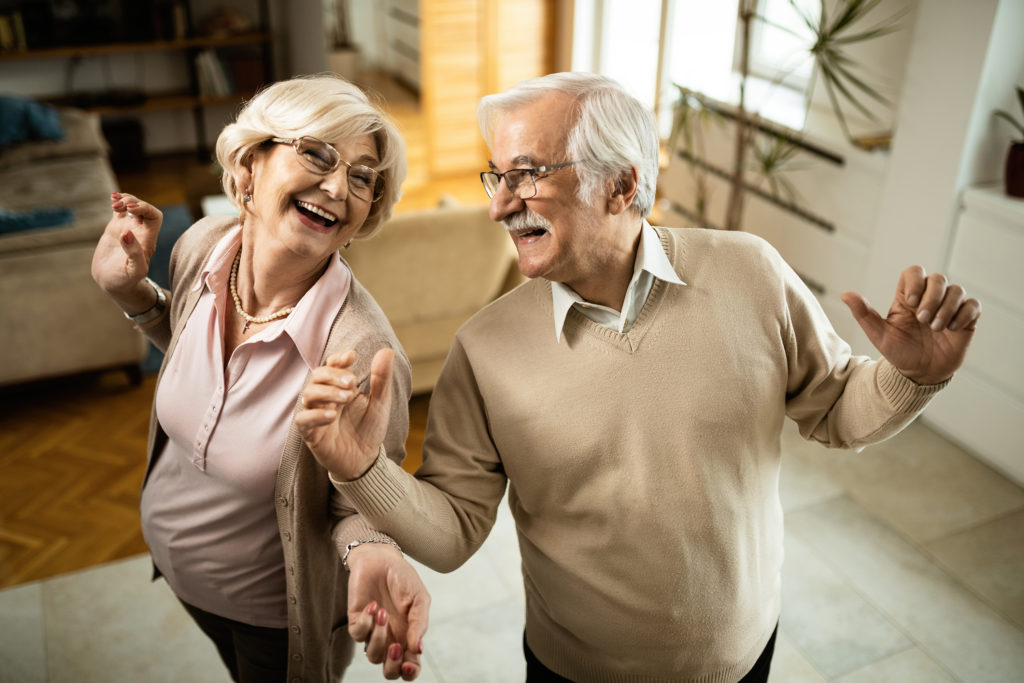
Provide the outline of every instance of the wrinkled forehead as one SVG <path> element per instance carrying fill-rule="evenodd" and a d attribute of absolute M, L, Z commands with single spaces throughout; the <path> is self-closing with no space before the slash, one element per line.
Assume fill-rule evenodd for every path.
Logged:
<path fill-rule="evenodd" d="M 497 121 L 492 142 L 491 159 L 493 165 L 502 168 L 542 165 L 564 158 L 571 122 L 571 98 L 556 92 L 524 105 L 506 111 Z"/>
<path fill-rule="evenodd" d="M 378 145 L 376 139 L 370 134 L 359 135 L 359 136 L 346 138 L 332 143 L 343 159 L 352 162 L 357 160 L 361 163 L 375 162 L 379 161 Z"/>

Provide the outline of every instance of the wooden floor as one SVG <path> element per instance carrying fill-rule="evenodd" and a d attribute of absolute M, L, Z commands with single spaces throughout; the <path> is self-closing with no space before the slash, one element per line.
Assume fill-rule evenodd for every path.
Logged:
<path fill-rule="evenodd" d="M 155 378 L 149 377 L 134 387 L 124 373 L 112 370 L 0 388 L 0 552 L 0 589 L 128 557 L 147 551 L 141 536 L 138 513 L 139 495 L 145 464 L 145 446 Z M 487 201 L 476 172 L 445 179 L 430 178 L 426 167 L 427 153 L 422 121 L 416 97 L 401 86 L 373 78 L 368 87 L 381 94 L 407 142 L 410 171 L 397 212 L 434 206 L 445 194 L 465 204 Z M 200 197 L 221 192 L 219 182 L 208 164 L 199 164 L 191 154 L 153 158 L 145 172 L 118 174 L 121 190 L 134 193 L 157 205 L 188 203 L 198 217 Z M 429 396 L 414 397 L 410 409 L 407 469 L 414 470 L 419 462 Z"/>

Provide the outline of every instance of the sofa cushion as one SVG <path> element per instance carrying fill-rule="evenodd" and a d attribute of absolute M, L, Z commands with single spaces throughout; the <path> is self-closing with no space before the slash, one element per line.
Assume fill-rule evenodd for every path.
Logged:
<path fill-rule="evenodd" d="M 0 206 L 11 211 L 28 211 L 44 208 L 70 208 L 74 214 L 74 223 L 65 227 L 19 232 L 0 236 L 0 253 L 4 253 L 67 243 L 88 241 L 95 244 L 110 218 L 110 193 L 116 189 L 116 181 L 105 157 L 96 155 L 51 159 L 20 167 L 0 171 Z"/>
<path fill-rule="evenodd" d="M 60 125 L 64 132 L 64 139 L 39 140 L 18 144 L 5 148 L 0 148 L 0 170 L 21 166 L 40 160 L 83 155 L 99 154 L 106 155 L 108 148 L 107 142 L 103 136 L 99 116 L 93 113 L 75 109 L 59 109 Z"/>
<path fill-rule="evenodd" d="M 448 207 L 397 214 L 371 240 L 355 242 L 344 255 L 356 276 L 374 296 L 396 329 L 405 324 L 471 315 L 499 295 L 516 260 L 514 248 L 503 229 L 489 218 L 487 205 Z"/>
<path fill-rule="evenodd" d="M 59 140 L 65 137 L 57 110 L 48 105 L 17 96 L 0 95 L 0 148 L 28 141 L 41 140 Z"/>

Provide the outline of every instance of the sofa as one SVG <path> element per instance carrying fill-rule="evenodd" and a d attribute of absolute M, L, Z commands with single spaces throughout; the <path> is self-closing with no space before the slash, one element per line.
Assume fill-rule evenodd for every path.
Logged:
<path fill-rule="evenodd" d="M 4 120 L 5 144 L 0 150 L 0 216 L 7 219 L 0 237 L 0 386 L 71 373 L 111 368 L 124 368 L 135 383 L 141 379 L 139 364 L 146 352 L 146 342 L 113 302 L 96 285 L 89 272 L 93 250 L 110 217 L 109 193 L 117 188 L 97 115 L 70 108 L 56 111 L 62 133 L 61 139 L 38 139 L 32 136 L 12 139 L 10 119 Z"/>
<path fill-rule="evenodd" d="M 388 317 L 411 362 L 413 394 L 429 392 L 434 386 L 457 329 L 478 310 L 524 280 L 518 271 L 516 250 L 504 230 L 488 217 L 488 206 L 462 206 L 444 200 L 438 208 L 396 213 L 372 239 L 355 242 L 342 253 L 358 279 L 376 299 Z"/>

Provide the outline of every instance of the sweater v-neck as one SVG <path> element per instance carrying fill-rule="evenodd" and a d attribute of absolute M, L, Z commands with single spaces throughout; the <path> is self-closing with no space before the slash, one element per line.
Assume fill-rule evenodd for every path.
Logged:
<path fill-rule="evenodd" d="M 634 353 L 638 348 L 643 338 L 650 329 L 663 300 L 667 284 L 662 280 L 655 278 L 652 288 L 637 318 L 628 331 L 622 332 L 605 327 L 587 317 L 575 307 L 570 310 L 565 322 L 565 327 L 562 338 L 571 345 L 578 343 L 581 334 L 596 339 L 626 353 Z"/>
<path fill-rule="evenodd" d="M 570 309 L 565 322 L 562 338 L 571 345 L 577 342 L 580 335 L 585 335 L 626 353 L 632 354 L 638 349 L 643 338 L 651 328 L 659 310 L 665 298 L 669 283 L 655 276 L 651 289 L 636 319 L 627 331 L 621 332 L 606 327 L 592 320 L 582 313 L 574 306 Z M 674 268 L 679 272 L 678 251 L 681 245 L 675 244 L 668 230 L 656 228 L 661 244 Z"/>

